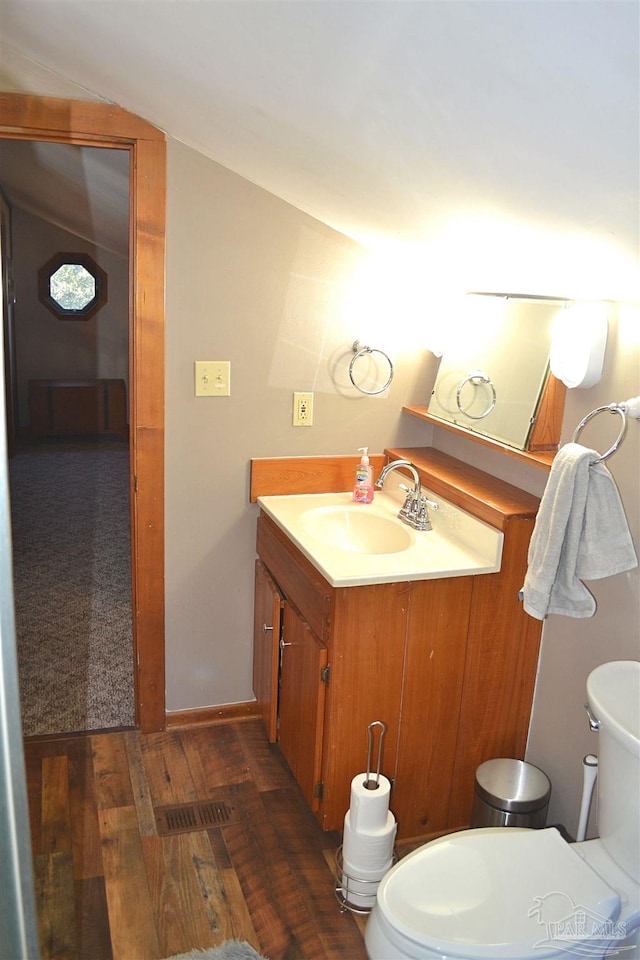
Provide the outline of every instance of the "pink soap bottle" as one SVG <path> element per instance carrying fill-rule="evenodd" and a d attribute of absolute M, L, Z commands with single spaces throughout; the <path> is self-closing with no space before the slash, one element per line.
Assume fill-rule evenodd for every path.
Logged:
<path fill-rule="evenodd" d="M 370 464 L 368 453 L 368 447 L 357 448 L 361 455 L 360 463 L 357 468 L 353 493 L 353 501 L 359 503 L 371 503 L 374 497 L 373 476 L 373 470 Z"/>

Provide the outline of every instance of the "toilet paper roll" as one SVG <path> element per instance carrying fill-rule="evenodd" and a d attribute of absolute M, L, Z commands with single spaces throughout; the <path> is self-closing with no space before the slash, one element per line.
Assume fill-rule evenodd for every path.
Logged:
<path fill-rule="evenodd" d="M 351 783 L 350 809 L 351 819 L 351 825 L 354 831 L 362 833 L 379 831 L 386 828 L 391 785 L 389 780 L 384 776 L 380 775 L 377 789 L 369 789 L 364 785 L 367 777 L 366 773 L 362 773 L 355 776 Z"/>
<path fill-rule="evenodd" d="M 356 880 L 361 880 L 365 882 L 376 881 L 380 881 L 389 870 L 393 864 L 393 856 L 387 861 L 375 869 L 368 869 L 359 868 L 347 860 L 343 860 L 343 872 L 346 877 Z"/>
<path fill-rule="evenodd" d="M 343 842 L 343 861 L 349 863 L 353 869 L 353 874 L 357 876 L 363 876 L 368 879 L 368 873 L 379 871 L 385 872 L 392 857 L 397 826 L 393 813 L 388 812 L 385 827 L 374 833 L 359 833 L 353 829 L 351 814 L 347 812 L 344 823 Z"/>
<path fill-rule="evenodd" d="M 342 885 L 342 895 L 349 904 L 358 908 L 368 910 L 372 909 L 375 903 L 379 883 L 393 864 L 393 857 L 374 870 L 359 868 L 343 857 L 342 869 L 343 868 L 341 881 Z"/>

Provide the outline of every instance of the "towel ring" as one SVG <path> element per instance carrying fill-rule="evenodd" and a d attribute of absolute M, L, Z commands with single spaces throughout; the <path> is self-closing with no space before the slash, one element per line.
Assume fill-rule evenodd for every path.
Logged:
<path fill-rule="evenodd" d="M 381 350 L 367 346 L 361 347 L 358 339 L 353 344 L 352 348 L 354 355 L 349 366 L 349 377 L 354 387 L 364 394 L 369 395 L 377 395 L 384 392 L 390 385 L 392 381 L 394 373 L 394 369 L 393 364 L 389 357 Z M 366 354 L 371 354 L 377 353 L 382 355 L 389 365 L 389 375 L 387 381 L 381 388 L 374 390 L 366 390 L 355 381 L 353 373 L 355 363 L 358 359 Z"/>
<path fill-rule="evenodd" d="M 598 407 L 591 412 L 582 419 L 575 430 L 572 438 L 572 442 L 576 443 L 582 430 L 590 420 L 599 414 L 606 411 L 615 414 L 619 414 L 622 419 L 622 425 L 618 437 L 609 449 L 590 463 L 599 463 L 604 461 L 616 452 L 625 436 L 627 427 L 627 420 L 624 406 L 616 403 L 612 403 Z"/>
<path fill-rule="evenodd" d="M 463 379 L 458 386 L 456 394 L 456 402 L 460 412 L 471 419 L 478 420 L 482 419 L 489 415 L 493 410 L 495 406 L 497 398 L 495 387 L 490 377 L 482 371 L 477 370 L 470 372 L 468 376 Z M 470 381 L 475 387 L 482 383 L 489 384 L 492 392 L 492 397 L 484 411 L 478 415 L 473 415 L 464 410 L 461 405 L 460 400 L 461 393 L 463 388 Z"/>

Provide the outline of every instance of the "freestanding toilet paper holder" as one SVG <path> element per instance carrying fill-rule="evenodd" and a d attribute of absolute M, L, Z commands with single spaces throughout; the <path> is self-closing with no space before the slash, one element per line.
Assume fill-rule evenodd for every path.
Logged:
<path fill-rule="evenodd" d="M 387 728 L 385 722 L 376 720 L 369 723 L 367 727 L 368 743 L 367 757 L 366 778 L 364 784 L 365 788 L 369 790 L 379 789 L 383 743 Z M 375 781 L 371 777 L 371 766 L 373 754 L 373 732 L 374 728 L 380 728 L 375 776 Z"/>
<path fill-rule="evenodd" d="M 343 845 L 336 850 L 335 860 L 334 891 L 342 912 L 348 911 L 361 915 L 368 915 L 375 904 L 377 892 L 381 877 L 374 878 L 354 875 L 345 870 L 343 855 Z M 380 788 L 383 743 L 387 728 L 384 722 L 377 720 L 369 723 L 367 727 L 368 743 L 366 773 L 362 786 L 369 791 L 374 791 Z M 374 729 L 379 729 L 379 734 L 375 773 L 372 777 L 372 769 L 374 734 Z M 396 862 L 397 856 L 394 848 L 388 868 Z"/>
<path fill-rule="evenodd" d="M 334 892 L 340 906 L 341 913 L 350 912 L 359 915 L 365 916 L 369 914 L 375 905 L 378 888 L 380 884 L 380 879 L 364 879 L 345 873 L 343 868 L 342 845 L 336 850 L 335 859 L 335 869 Z M 397 855 L 394 849 L 389 869 L 397 862 Z"/>

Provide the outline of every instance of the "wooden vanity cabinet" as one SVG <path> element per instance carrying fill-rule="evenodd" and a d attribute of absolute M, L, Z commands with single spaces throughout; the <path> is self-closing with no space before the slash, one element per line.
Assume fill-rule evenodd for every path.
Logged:
<path fill-rule="evenodd" d="M 348 805 L 351 778 L 366 768 L 368 722 L 383 720 L 388 726 L 384 757 L 385 771 L 390 778 L 394 777 L 403 676 L 403 660 L 409 592 L 407 583 L 334 589 L 268 517 L 260 513 L 257 528 L 257 553 L 284 598 L 284 616 L 278 741 L 323 829 L 341 829 Z M 310 785 L 307 769 L 300 775 L 304 752 L 320 757 L 316 781 Z M 298 730 L 302 723 L 314 727 L 304 730 L 305 751 L 297 744 Z M 311 667 L 314 651 L 318 661 Z M 325 691 L 313 685 L 320 682 Z"/>
<path fill-rule="evenodd" d="M 261 514 L 258 521 L 258 552 L 262 562 L 257 577 L 277 583 L 275 595 L 284 596 L 278 738 L 280 747 L 309 803 L 324 829 L 342 829 L 352 777 L 366 769 L 369 723 L 381 719 L 387 726 L 381 771 L 394 783 L 392 809 L 399 823 L 399 835 L 407 837 L 446 831 L 451 826 L 449 815 L 464 674 L 473 577 L 332 588 L 269 518 Z M 258 617 L 256 642 L 259 646 L 264 636 Z"/>
<path fill-rule="evenodd" d="M 256 598 L 263 595 L 266 613 L 281 601 L 284 608 L 278 739 L 282 750 L 321 826 L 327 830 L 342 830 L 352 777 L 366 769 L 368 723 L 381 719 L 387 726 L 381 771 L 394 783 L 390 806 L 397 820 L 399 838 L 425 838 L 468 826 L 473 798 L 475 771 L 482 761 L 496 757 L 524 758 L 542 624 L 526 615 L 516 597 L 526 570 L 526 554 L 538 500 L 442 454 L 415 450 L 385 451 L 390 459 L 405 456 L 419 466 L 425 487 L 504 531 L 503 560 L 499 574 L 333 588 L 269 517 L 260 512 L 257 528 Z M 269 671 L 278 655 L 273 644 L 266 653 L 262 614 L 256 617 L 257 678 L 271 676 L 269 683 L 258 679 L 256 693 L 268 729 L 275 730 L 277 685 Z"/>

